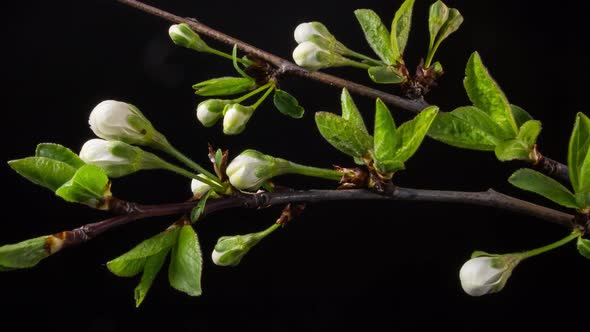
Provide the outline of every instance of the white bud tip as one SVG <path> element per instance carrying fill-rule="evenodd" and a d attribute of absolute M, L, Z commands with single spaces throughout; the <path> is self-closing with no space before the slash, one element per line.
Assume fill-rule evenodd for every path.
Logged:
<path fill-rule="evenodd" d="M 462 287 L 466 293 L 472 296 L 480 296 L 491 293 L 496 292 L 498 287 L 502 280 L 503 275 L 506 271 L 502 269 L 495 268 L 493 263 L 497 259 L 494 257 L 476 257 L 466 262 L 462 267 L 459 274 Z"/>

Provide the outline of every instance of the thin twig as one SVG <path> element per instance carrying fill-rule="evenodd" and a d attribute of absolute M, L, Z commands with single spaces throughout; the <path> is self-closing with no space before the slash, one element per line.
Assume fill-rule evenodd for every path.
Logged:
<path fill-rule="evenodd" d="M 317 203 L 331 201 L 369 200 L 394 201 L 417 201 L 467 204 L 491 207 L 537 218 L 558 224 L 571 230 L 577 226 L 572 215 L 515 198 L 492 190 L 477 192 L 448 191 L 415 189 L 398 187 L 391 196 L 386 196 L 364 189 L 338 190 L 319 190 L 276 192 L 266 192 L 254 194 L 241 194 L 209 201 L 206 206 L 203 216 L 227 209 L 240 207 L 254 209 L 258 209 L 291 203 Z M 96 223 L 88 224 L 66 233 L 61 237 L 66 239 L 64 247 L 76 245 L 87 241 L 105 232 L 133 221 L 150 217 L 180 214 L 190 211 L 196 204 L 195 200 L 181 203 L 157 205 L 148 205 L 130 204 L 136 208 L 126 214 L 110 218 Z"/>

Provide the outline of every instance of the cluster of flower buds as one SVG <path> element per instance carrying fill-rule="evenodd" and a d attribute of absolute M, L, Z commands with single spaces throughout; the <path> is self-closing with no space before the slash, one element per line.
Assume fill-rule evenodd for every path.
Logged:
<path fill-rule="evenodd" d="M 223 117 L 223 132 L 227 135 L 237 135 L 244 131 L 248 122 L 255 110 L 255 106 L 250 106 L 242 105 L 231 100 L 214 99 L 210 99 L 199 103 L 196 113 L 197 113 L 197 119 L 206 127 L 210 127 L 214 125 Z"/>
<path fill-rule="evenodd" d="M 323 68 L 350 65 L 351 61 L 343 56 L 352 52 L 334 37 L 322 23 L 318 22 L 306 22 L 298 25 L 294 33 L 294 37 L 298 45 L 293 52 L 293 59 L 298 65 L 312 71 L 318 70 Z"/>

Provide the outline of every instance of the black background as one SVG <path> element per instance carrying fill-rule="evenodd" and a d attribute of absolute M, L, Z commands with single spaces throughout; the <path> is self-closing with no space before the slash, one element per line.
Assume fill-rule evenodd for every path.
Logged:
<path fill-rule="evenodd" d="M 413 331 L 437 328 L 471 331 L 517 327 L 540 330 L 583 326 L 588 312 L 590 265 L 569 245 L 519 265 L 502 293 L 475 299 L 462 293 L 457 272 L 472 250 L 511 252 L 540 246 L 565 236 L 565 230 L 543 221 L 486 208 L 405 202 L 354 202 L 310 205 L 303 216 L 256 247 L 236 269 L 213 266 L 209 255 L 218 236 L 261 230 L 271 224 L 279 211 L 228 211 L 209 217 L 197 226 L 204 253 L 203 297 L 193 299 L 170 288 L 162 272 L 141 308 L 134 308 L 133 292 L 137 279 L 117 279 L 103 264 L 167 226 L 174 218 L 150 219 L 113 231 L 87 244 L 52 257 L 30 270 L 0 274 L 1 321 L 3 326 L 43 326 L 47 330 L 118 331 L 160 327 L 175 331 L 265 330 L 274 331 L 311 331 L 344 329 Z M 190 85 L 208 78 L 233 74 L 227 61 L 175 47 L 167 38 L 168 23 L 111 1 L 3 2 L 2 37 L 2 159 L 6 161 L 32 155 L 37 142 L 57 142 L 76 149 L 93 136 L 87 125 L 88 112 L 103 99 L 117 99 L 136 104 L 168 139 L 200 163 L 206 165 L 206 142 L 230 149 L 234 155 L 246 147 L 317 166 L 351 165 L 351 161 L 320 139 L 311 114 L 319 110 L 339 112 L 339 89 L 286 76 L 281 87 L 295 94 L 308 111 L 304 119 L 295 121 L 281 115 L 268 103 L 258 110 L 242 136 L 223 137 L 220 126 L 206 129 L 195 121 L 194 108 L 201 99 L 193 95 Z M 447 73 L 427 100 L 448 110 L 468 103 L 462 87 L 463 69 L 469 54 L 477 49 L 512 103 L 520 105 L 545 124 L 539 143 L 544 154 L 564 162 L 575 112 L 585 111 L 588 53 L 584 50 L 587 30 L 575 1 L 560 1 L 549 7 L 536 1 L 447 1 L 448 5 L 459 8 L 466 19 L 459 32 L 442 45 L 437 57 Z M 349 1 L 345 3 L 313 1 L 151 1 L 182 16 L 191 16 L 228 33 L 288 59 L 295 45 L 291 32 L 298 23 L 320 19 L 340 40 L 353 49 L 370 53 L 352 12 L 355 8 L 374 8 L 388 23 L 400 1 Z M 512 188 L 505 180 L 518 164 L 498 162 L 491 153 L 458 150 L 428 139 L 397 179 L 398 185 L 435 189 L 484 190 L 490 187 L 554 207 L 551 203 Z M 104 213 L 65 203 L 49 192 L 22 179 L 5 165 L 0 167 L 4 195 L 0 228 L 0 243 L 10 243 L 107 218 Z M 188 181 L 172 174 L 152 170 L 114 181 L 113 193 L 122 198 L 147 203 L 182 201 L 189 195 Z M 427 1 L 417 0 L 406 62 L 414 66 L 427 47 Z M 330 187 L 330 183 L 297 177 L 283 177 L 280 182 L 297 188 Z M 345 68 L 326 71 L 370 85 L 364 72 Z M 357 96 L 356 100 L 371 125 L 374 102 Z M 409 113 L 393 109 L 397 122 L 407 120 Z"/>

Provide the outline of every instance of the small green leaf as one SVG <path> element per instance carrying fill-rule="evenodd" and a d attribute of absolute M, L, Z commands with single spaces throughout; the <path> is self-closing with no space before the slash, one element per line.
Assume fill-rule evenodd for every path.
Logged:
<path fill-rule="evenodd" d="M 394 65 L 401 56 L 398 49 L 394 51 L 390 43 L 390 35 L 388 30 L 382 22 L 378 15 L 373 11 L 369 9 L 358 9 L 354 11 L 355 15 L 363 30 L 366 39 L 370 46 L 383 62 L 389 65 Z"/>
<path fill-rule="evenodd" d="M 586 209 L 590 208 L 590 191 L 585 191 L 587 192 L 576 192 L 575 195 L 577 204 L 580 209 Z"/>
<path fill-rule="evenodd" d="M 590 259 L 590 241 L 589 239 L 585 239 L 580 236 L 577 241 L 577 248 L 580 254 L 586 258 Z"/>
<path fill-rule="evenodd" d="M 276 107 L 281 113 L 297 119 L 303 117 L 304 111 L 303 107 L 299 105 L 297 99 L 290 94 L 280 89 L 276 89 L 274 94 L 273 101 Z"/>
<path fill-rule="evenodd" d="M 571 208 L 578 208 L 574 195 L 571 191 L 555 180 L 539 172 L 529 169 L 520 169 L 512 174 L 508 181 L 513 185 L 521 189 L 536 193 L 563 206 Z"/>
<path fill-rule="evenodd" d="M 380 171 L 391 172 L 386 165 L 392 165 L 392 163 L 387 163 L 385 162 L 394 160 L 396 141 L 396 126 L 390 111 L 384 103 L 379 98 L 376 101 L 375 125 L 374 132 L 374 144 L 375 160 L 380 166 L 378 167 Z"/>
<path fill-rule="evenodd" d="M 428 22 L 429 26 L 430 39 L 429 52 L 433 47 L 437 36 L 441 28 L 446 22 L 448 18 L 449 13 L 449 9 L 443 2 L 439 0 L 432 4 L 430 8 L 429 14 L 429 18 Z"/>
<path fill-rule="evenodd" d="M 12 160 L 8 162 L 9 166 L 22 176 L 34 183 L 54 191 L 60 187 L 74 176 L 76 169 L 64 162 L 43 157 L 30 157 L 17 160 Z"/>
<path fill-rule="evenodd" d="M 131 277 L 136 275 L 143 270 L 146 263 L 146 259 L 169 249 L 174 246 L 177 240 L 180 227 L 174 226 L 150 238 L 145 240 L 126 253 L 107 263 L 108 269 L 114 274 L 121 277 Z"/>
<path fill-rule="evenodd" d="M 317 126 L 321 134 L 329 143 L 342 152 L 351 156 L 361 158 L 366 155 L 372 147 L 372 142 L 370 136 L 364 132 L 355 125 L 341 117 L 331 113 L 325 112 L 317 112 L 315 118 Z"/>
<path fill-rule="evenodd" d="M 456 109 L 448 113 L 439 113 L 436 118 L 430 129 L 429 134 L 432 138 L 443 142 L 452 146 L 469 149 L 487 151 L 493 151 L 497 145 L 506 137 L 502 131 L 489 115 L 475 107 L 471 106 L 464 106 Z"/>
<path fill-rule="evenodd" d="M 341 95 L 341 99 L 342 117 L 343 118 L 352 124 L 356 126 L 362 131 L 368 135 L 368 131 L 363 120 L 362 116 L 349 93 L 346 88 L 343 88 Z"/>
<path fill-rule="evenodd" d="M 106 194 L 110 196 L 109 187 L 109 180 L 105 172 L 100 167 L 93 165 L 84 165 L 78 169 L 71 179 L 56 190 L 56 194 L 68 202 L 75 202 L 88 204 L 92 206 L 97 206 Z"/>
<path fill-rule="evenodd" d="M 171 286 L 180 291 L 192 296 L 198 296 L 202 294 L 201 285 L 202 261 L 201 251 L 197 237 L 191 225 L 186 225 L 181 228 L 176 246 L 172 247 L 171 260 L 169 268 L 169 281 Z"/>
<path fill-rule="evenodd" d="M 221 149 L 217 149 L 215 155 L 215 164 L 218 170 L 221 170 L 221 168 L 223 160 L 223 152 Z"/>
<path fill-rule="evenodd" d="M 457 31 L 461 25 L 463 21 L 463 17 L 458 10 L 454 8 L 450 8 L 449 10 L 447 19 L 444 25 L 440 29 L 437 36 L 435 43 L 436 45 L 440 45 L 445 39 L 453 33 Z"/>
<path fill-rule="evenodd" d="M 405 0 L 396 12 L 392 21 L 390 40 L 394 55 L 398 55 L 396 60 L 402 62 L 404 52 L 410 32 L 414 0 Z"/>
<path fill-rule="evenodd" d="M 369 77 L 376 83 L 383 84 L 396 84 L 404 82 L 405 78 L 395 67 L 391 66 L 377 66 L 375 67 L 370 67 L 368 70 Z"/>
<path fill-rule="evenodd" d="M 205 209 L 206 203 L 211 194 L 215 191 L 209 190 L 202 196 L 197 204 L 192 210 L 190 215 L 190 219 L 192 223 L 195 223 L 202 215 Z"/>
<path fill-rule="evenodd" d="M 518 136 L 517 134 L 517 139 L 524 142 L 532 149 L 542 128 L 540 121 L 534 120 L 528 120 L 520 126 Z"/>
<path fill-rule="evenodd" d="M 523 141 L 518 139 L 514 139 L 501 142 L 496 146 L 494 151 L 496 156 L 498 160 L 502 161 L 517 160 L 522 160 L 527 161 L 531 160 L 530 155 L 531 147 Z"/>
<path fill-rule="evenodd" d="M 37 145 L 35 156 L 38 157 L 43 157 L 63 162 L 77 169 L 85 165 L 85 162 L 80 159 L 77 154 L 73 152 L 68 148 L 58 144 L 52 143 L 42 143 Z"/>
<path fill-rule="evenodd" d="M 222 77 L 218 78 L 215 78 L 198 83 L 192 86 L 198 96 L 220 96 L 233 95 L 252 90 L 256 87 L 256 83 L 252 78 L 236 77 Z"/>
<path fill-rule="evenodd" d="M 511 104 L 510 107 L 511 107 L 511 111 L 515 120 L 517 127 L 519 128 L 526 122 L 530 120 L 533 120 L 533 117 L 527 112 L 522 108 L 516 105 Z"/>
<path fill-rule="evenodd" d="M 145 298 L 156 276 L 161 269 L 170 250 L 170 247 L 156 254 L 145 259 L 145 263 L 143 267 L 143 273 L 140 282 L 136 287 L 134 291 L 134 296 L 136 304 L 136 307 L 139 307 Z"/>
<path fill-rule="evenodd" d="M 438 107 L 434 106 L 429 106 L 423 110 L 413 119 L 402 124 L 396 131 L 396 139 L 395 154 L 393 160 L 405 162 L 416 152 L 426 135 L 438 112 Z"/>
<path fill-rule="evenodd" d="M 47 247 L 49 236 L 42 236 L 13 244 L 0 246 L 0 271 L 6 271 L 15 269 L 28 268 L 32 267 L 51 254 L 51 247 Z"/>
<path fill-rule="evenodd" d="M 478 53 L 474 52 L 469 59 L 466 68 L 466 76 L 464 80 L 464 85 L 469 98 L 475 106 L 490 115 L 494 122 L 499 125 L 508 138 L 515 138 L 518 131 L 512 112 L 510 105 L 506 97 L 498 85 L 493 79 L 484 66 Z"/>
<path fill-rule="evenodd" d="M 397 171 L 404 170 L 405 166 L 404 162 L 403 162 L 396 160 L 381 160 L 383 161 L 376 160 L 374 166 L 375 164 L 376 169 L 382 174 L 389 174 L 393 173 Z"/>
<path fill-rule="evenodd" d="M 590 164 L 589 158 L 590 140 L 590 120 L 587 116 L 580 112 L 576 116 L 574 127 L 570 139 L 568 151 L 568 163 L 570 179 L 575 192 L 589 191 L 587 186 L 590 186 L 590 176 L 589 172 Z"/>

